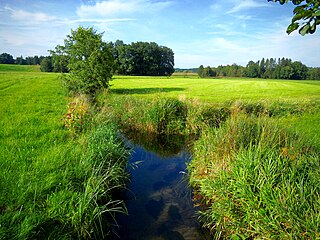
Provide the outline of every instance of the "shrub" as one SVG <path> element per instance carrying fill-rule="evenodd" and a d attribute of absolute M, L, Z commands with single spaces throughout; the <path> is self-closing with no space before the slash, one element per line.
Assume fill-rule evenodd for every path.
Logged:
<path fill-rule="evenodd" d="M 85 96 L 78 96 L 80 97 L 75 97 L 73 101 L 69 103 L 67 108 L 67 112 L 65 116 L 64 123 L 65 127 L 73 134 L 81 132 L 84 128 L 90 124 L 91 116 L 91 109 L 90 104 Z"/>

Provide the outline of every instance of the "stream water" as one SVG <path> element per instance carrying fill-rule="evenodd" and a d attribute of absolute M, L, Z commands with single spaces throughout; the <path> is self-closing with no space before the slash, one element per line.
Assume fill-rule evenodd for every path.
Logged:
<path fill-rule="evenodd" d="M 118 235 L 118 239 L 132 240 L 181 239 L 191 240 L 196 239 L 206 239 L 198 226 L 196 212 L 193 205 L 192 198 L 192 192 L 187 183 L 186 166 L 186 162 L 191 161 L 191 155 L 185 150 L 185 139 L 175 136 L 162 138 L 150 136 L 141 136 L 134 135 L 134 138 L 126 136 L 129 139 L 127 143 L 133 150 L 130 160 L 130 165 L 129 169 L 131 178 L 126 195 L 126 204 L 129 215 L 122 215 L 118 220 L 119 228 Z M 138 143 L 134 139 L 139 139 Z M 142 142 L 145 143 L 143 147 Z"/>

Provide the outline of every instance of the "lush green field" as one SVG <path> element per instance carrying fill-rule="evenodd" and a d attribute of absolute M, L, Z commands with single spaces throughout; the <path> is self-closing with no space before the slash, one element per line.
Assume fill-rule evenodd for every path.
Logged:
<path fill-rule="evenodd" d="M 126 167 L 127 151 L 117 136 L 117 131 L 111 124 L 107 123 L 86 127 L 82 125 L 82 132 L 69 131 L 64 125 L 66 118 L 68 98 L 65 90 L 57 74 L 49 74 L 37 72 L 32 72 L 33 67 L 27 66 L 22 73 L 19 65 L 16 70 L 1 65 L 0 76 L 0 220 L 0 239 L 68 239 L 96 237 L 101 238 L 109 232 L 114 212 L 124 211 L 123 202 L 113 199 L 112 192 L 116 189 L 122 188 L 127 175 L 125 171 Z M 69 109 L 80 107 L 70 113 L 75 116 L 84 105 L 71 104 Z M 75 124 L 70 121 L 69 126 Z"/>
<path fill-rule="evenodd" d="M 318 212 L 320 191 L 318 187 L 320 137 L 320 81 L 296 81 L 249 79 L 200 79 L 196 77 L 133 77 L 115 76 L 110 90 L 100 95 L 96 100 L 96 108 L 90 107 L 85 97 L 68 100 L 66 92 L 59 79 L 59 74 L 42 73 L 32 66 L 0 66 L 0 239 L 63 239 L 102 237 L 101 228 L 109 229 L 114 212 L 123 211 L 122 201 L 113 200 L 111 189 L 122 187 L 124 183 L 127 152 L 117 137 L 117 131 L 110 121 L 126 128 L 161 134 L 198 134 L 199 139 L 194 146 L 194 159 L 189 167 L 192 185 L 197 190 L 195 196 L 201 204 L 207 204 L 206 210 L 201 213 L 203 223 L 217 236 L 240 238 L 262 238 L 291 239 L 296 235 L 300 238 L 319 238 L 319 216 Z M 92 119 L 84 124 L 82 116 Z M 100 225 L 102 218 L 107 219 L 104 226 Z M 69 130 L 64 126 L 68 123 Z"/>
<path fill-rule="evenodd" d="M 40 65 L 25 65 L 7 64 L 0 64 L 0 72 L 6 71 L 7 72 L 40 72 Z"/>
<path fill-rule="evenodd" d="M 106 112 L 112 112 L 114 119 L 125 127 L 149 132 L 172 134 L 177 133 L 198 134 L 199 138 L 193 145 L 193 159 L 188 167 L 191 185 L 194 189 L 194 203 L 204 206 L 199 213 L 199 218 L 203 225 L 209 229 L 214 239 L 319 239 L 319 226 L 320 190 L 318 182 L 320 170 L 320 110 L 319 106 L 320 94 L 320 81 L 293 81 L 250 79 L 208 79 L 186 78 L 116 77 L 109 95 L 105 99 Z"/>
<path fill-rule="evenodd" d="M 148 97 L 152 98 L 155 94 L 166 97 L 192 98 L 196 98 L 201 101 L 222 103 L 222 102 L 239 100 L 250 101 L 259 101 L 263 100 L 268 101 L 288 101 L 292 102 L 297 101 L 319 101 L 320 97 L 320 81 L 299 81 L 277 80 L 249 79 L 238 79 L 240 78 L 229 79 L 225 78 L 221 79 L 202 79 L 195 77 L 189 78 L 169 77 L 171 78 L 151 77 L 134 77 L 116 76 L 112 82 L 111 92 L 127 94 L 144 97 Z"/>
<path fill-rule="evenodd" d="M 238 103 L 251 104 L 259 103 L 273 108 L 277 108 L 278 114 L 283 117 L 278 118 L 278 123 L 287 127 L 289 126 L 313 139 L 320 146 L 320 129 L 320 81 L 299 81 L 277 80 L 226 78 L 220 79 L 202 79 L 195 77 L 188 78 L 172 77 L 169 78 L 161 77 L 115 76 L 113 81 L 111 82 L 112 86 L 110 92 L 115 95 L 128 95 L 136 97 L 140 99 L 150 99 L 165 97 L 177 98 L 183 101 L 187 99 L 190 99 L 208 104 L 221 105 Z M 299 112 L 299 114 L 293 114 L 293 112 Z"/>

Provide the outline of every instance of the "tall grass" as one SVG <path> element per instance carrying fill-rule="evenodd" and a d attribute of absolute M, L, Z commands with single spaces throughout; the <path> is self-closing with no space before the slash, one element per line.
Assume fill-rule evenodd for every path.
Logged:
<path fill-rule="evenodd" d="M 133 97 L 123 96 L 116 96 L 112 95 L 107 97 L 103 105 L 102 114 L 118 123 L 125 130 L 136 130 L 148 132 L 156 134 L 181 134 L 185 132 L 186 125 L 187 109 L 185 104 L 177 99 L 169 98 L 156 98 L 153 100 L 146 100 Z"/>
<path fill-rule="evenodd" d="M 202 135 L 201 139 L 195 144 L 195 155 L 189 167 L 191 184 L 196 190 L 194 199 L 207 206 L 200 213 L 200 218 L 204 225 L 209 228 L 216 238 L 241 238 L 291 239 L 300 238 L 314 239 L 319 238 L 319 218 L 320 189 L 317 180 L 320 172 L 319 155 L 318 150 L 311 148 L 309 142 L 292 133 L 278 127 L 269 119 L 244 116 L 237 115 L 228 120 L 221 128 L 217 129 L 208 128 Z"/>

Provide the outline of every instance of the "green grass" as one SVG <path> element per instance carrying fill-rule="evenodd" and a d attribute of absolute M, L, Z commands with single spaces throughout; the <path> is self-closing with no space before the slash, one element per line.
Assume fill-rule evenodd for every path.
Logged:
<path fill-rule="evenodd" d="M 154 77 L 130 77 L 116 76 L 108 93 L 99 95 L 96 103 L 99 114 L 88 116 L 88 126 L 83 126 L 82 120 L 87 120 L 82 110 L 87 108 L 80 96 L 78 105 L 68 105 L 66 92 L 58 78 L 59 74 L 34 72 L 27 66 L 0 66 L 0 239 L 49 239 L 100 238 L 107 234 L 116 212 L 124 210 L 123 202 L 113 199 L 113 190 L 123 188 L 127 176 L 125 172 L 127 152 L 117 135 L 117 130 L 111 122 L 115 122 L 127 129 L 158 134 L 198 134 L 199 138 L 194 147 L 194 159 L 190 166 L 190 180 L 196 190 L 196 197 L 209 207 L 201 212 L 203 223 L 217 236 L 240 238 L 274 238 L 279 239 L 296 238 L 319 238 L 318 213 L 320 192 L 317 182 L 319 171 L 320 128 L 319 119 L 320 81 L 295 81 L 248 79 L 208 79 L 173 77 L 168 78 Z M 67 112 L 74 115 L 69 120 L 69 132 L 64 125 Z"/>
<path fill-rule="evenodd" d="M 126 171 L 127 151 L 117 134 L 117 129 L 109 123 L 96 122 L 94 127 L 89 126 L 78 133 L 68 131 L 64 125 L 65 114 L 67 113 L 67 94 L 60 81 L 57 74 L 49 74 L 37 72 L 1 71 L 0 76 L 0 219 L 0 239 L 52 239 L 101 238 L 107 235 L 112 227 L 115 213 L 126 211 L 122 201 L 113 198 L 114 191 L 123 188 L 127 177 Z"/>
<path fill-rule="evenodd" d="M 0 64 L 0 72 L 5 72 L 3 71 L 10 72 L 40 72 L 40 65 L 25 65 L 7 64 Z"/>
<path fill-rule="evenodd" d="M 320 81 L 300 81 L 278 80 L 248 79 L 231 78 L 215 79 L 185 78 L 173 77 L 168 78 L 164 77 L 142 77 L 116 76 L 112 82 L 111 92 L 119 94 L 127 94 L 147 98 L 153 98 L 154 94 L 164 97 L 195 98 L 201 101 L 221 103 L 229 101 L 234 101 L 238 100 L 245 101 L 287 101 L 291 102 L 302 101 L 319 101 L 320 85 Z"/>
<path fill-rule="evenodd" d="M 147 131 L 154 129 L 157 124 L 151 122 L 153 109 L 162 116 L 166 116 L 165 111 L 175 112 L 171 105 L 161 105 L 167 99 L 180 99 L 179 105 L 184 106 L 186 114 L 179 129 L 173 129 L 173 132 L 188 134 L 197 132 L 199 139 L 194 143 L 193 152 L 194 158 L 189 166 L 190 183 L 194 189 L 195 202 L 202 206 L 199 214 L 202 224 L 210 230 L 214 239 L 319 239 L 319 223 L 320 191 L 318 183 L 320 168 L 319 162 L 320 144 L 320 110 L 319 106 L 320 94 L 320 81 L 295 81 L 248 79 L 219 79 L 135 77 L 116 77 L 113 82 L 113 86 L 105 102 L 110 112 L 117 113 L 115 118 L 122 123 Z M 161 117 L 154 122 L 161 123 Z"/>
<path fill-rule="evenodd" d="M 195 145 L 194 158 L 189 166 L 191 184 L 197 189 L 195 193 L 195 200 L 202 205 L 207 205 L 206 209 L 200 210 L 200 218 L 205 227 L 210 229 L 215 238 L 254 239 L 319 239 L 319 217 L 320 189 L 317 180 L 320 172 L 319 157 L 319 148 L 315 148 L 310 140 L 301 138 L 298 134 L 279 127 L 274 119 L 262 117 L 251 117 L 240 115 L 236 115 L 227 120 L 220 129 L 208 128 Z"/>

